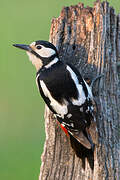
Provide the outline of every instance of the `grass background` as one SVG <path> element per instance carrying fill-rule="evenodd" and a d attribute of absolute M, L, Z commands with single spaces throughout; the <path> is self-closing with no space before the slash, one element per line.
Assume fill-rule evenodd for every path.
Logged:
<path fill-rule="evenodd" d="M 39 175 L 40 161 L 41 163 L 40 157 L 43 150 L 43 146 L 45 137 L 44 128 L 44 104 L 39 94 L 36 86 L 35 79 L 36 73 L 34 68 L 30 62 L 29 62 L 28 58 L 24 52 L 14 48 L 11 44 L 18 43 L 31 43 L 32 41 L 41 39 L 45 40 L 49 40 L 49 33 L 51 21 L 51 17 L 58 17 L 60 13 L 62 7 L 68 5 L 77 4 L 79 0 L 51 0 L 53 1 L 47 0 L 38 0 L 34 1 L 26 0 L 0 0 L 0 59 L 0 180 L 37 180 Z M 110 4 L 116 9 L 116 13 L 120 12 L 120 0 L 109 0 Z M 93 0 L 81 0 L 85 5 L 93 5 Z"/>

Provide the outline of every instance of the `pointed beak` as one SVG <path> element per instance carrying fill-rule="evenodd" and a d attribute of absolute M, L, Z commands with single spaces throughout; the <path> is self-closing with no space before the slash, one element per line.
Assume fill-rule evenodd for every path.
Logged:
<path fill-rule="evenodd" d="M 30 52 L 32 51 L 32 49 L 29 45 L 19 44 L 13 44 L 13 46 Z"/>

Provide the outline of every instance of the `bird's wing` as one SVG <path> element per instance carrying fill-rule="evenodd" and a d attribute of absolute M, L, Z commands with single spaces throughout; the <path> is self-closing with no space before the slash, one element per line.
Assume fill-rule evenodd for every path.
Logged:
<path fill-rule="evenodd" d="M 80 74 L 76 68 L 74 66 L 68 65 L 70 68 L 67 69 L 70 71 L 71 77 L 73 77 L 72 72 L 73 71 L 77 77 L 78 81 L 77 85 L 78 87 L 79 97 L 75 102 L 73 99 L 72 104 L 73 104 L 77 105 L 79 108 L 81 112 L 82 110 L 81 114 L 78 113 L 79 119 L 79 123 L 83 122 L 83 123 L 81 128 L 79 128 L 78 127 L 78 132 L 71 132 L 72 135 L 82 144 L 89 149 L 91 145 L 92 147 L 94 142 L 94 144 L 97 144 L 97 132 L 96 117 L 96 113 L 97 109 L 96 108 L 96 104 L 93 98 L 92 92 L 90 87 L 89 86 L 82 78 Z M 73 112 L 76 117 L 76 113 L 77 115 L 78 109 L 77 112 L 74 112 L 73 111 L 73 108 L 75 108 L 75 106 L 71 106 L 69 113 L 70 113 Z M 84 101 L 81 106 L 82 99 L 80 98 L 81 94 L 83 98 L 84 96 Z M 85 131 L 80 132 L 79 129 L 81 129 L 83 126 L 83 130 L 85 127 Z M 81 88 L 80 84 L 81 86 L 82 84 L 82 90 Z M 79 127 L 78 124 L 77 122 L 77 126 Z M 73 118 L 75 118 L 74 115 Z M 76 119 L 78 118 L 77 116 Z M 86 123 L 87 120 L 87 125 Z M 75 127 L 76 128 L 77 130 L 77 127 Z M 71 67 L 71 71 L 70 69 Z M 82 115 L 83 113 L 83 117 Z M 74 122 L 76 122 L 75 120 Z M 87 136 L 87 140 L 86 138 Z"/>
<path fill-rule="evenodd" d="M 41 95 L 51 111 L 55 114 L 57 114 L 59 118 L 57 119 L 61 119 L 59 122 L 64 125 L 68 132 L 80 142 L 87 148 L 90 149 L 91 147 L 92 142 L 90 133 L 86 131 L 86 127 L 90 127 L 92 114 L 92 104 L 91 102 L 92 94 L 89 88 L 89 87 L 82 78 L 78 71 L 72 67 L 73 66 L 67 65 L 59 64 L 59 67 L 53 67 L 50 69 L 48 69 L 43 72 L 37 77 L 37 81 L 38 85 Z M 68 115 L 72 115 L 71 119 Z"/>
<path fill-rule="evenodd" d="M 36 82 L 38 86 L 39 90 L 40 93 L 42 97 L 46 104 L 53 113 L 56 114 L 56 112 L 51 105 L 51 101 L 50 100 L 45 94 L 40 83 L 40 79 L 39 76 L 36 78 Z"/>
<path fill-rule="evenodd" d="M 94 116 L 92 112 L 90 111 L 88 111 L 86 103 L 83 104 L 85 105 L 80 108 L 79 106 L 69 105 L 68 107 L 68 111 L 67 115 L 64 116 L 64 119 L 57 117 L 58 121 L 61 123 L 64 128 L 66 128 L 69 133 L 70 134 L 79 142 L 84 146 L 89 149 L 93 148 L 96 143 L 96 122 L 94 120 Z M 81 112 L 80 110 L 81 108 Z M 90 107 L 89 108 L 90 110 Z"/>
<path fill-rule="evenodd" d="M 45 69 L 45 71 L 38 74 L 37 79 L 36 79 L 39 89 L 40 93 L 48 107 L 54 111 L 54 113 L 61 115 L 63 117 L 68 111 L 67 107 L 71 100 L 73 99 L 77 99 L 78 97 L 78 91 L 76 87 L 75 83 L 72 79 L 70 75 L 69 71 L 67 71 L 66 66 L 62 63 L 60 63 L 56 65 L 58 66 L 54 66 L 49 69 Z"/>

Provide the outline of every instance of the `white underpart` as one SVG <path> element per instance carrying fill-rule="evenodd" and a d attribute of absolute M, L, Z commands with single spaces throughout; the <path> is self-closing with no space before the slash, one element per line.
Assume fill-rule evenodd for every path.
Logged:
<path fill-rule="evenodd" d="M 43 48 L 39 49 L 36 49 L 36 53 L 40 55 L 42 57 L 46 57 L 46 58 L 51 56 L 55 54 L 56 53 L 55 50 L 51 49 L 52 48 L 47 48 L 41 45 L 39 45 Z"/>
<path fill-rule="evenodd" d="M 35 67 L 36 67 L 37 71 L 43 66 L 43 64 L 41 60 L 41 59 L 38 58 L 33 54 L 27 51 L 28 52 L 26 52 L 29 57 L 30 60 Z"/>
<path fill-rule="evenodd" d="M 50 104 L 57 113 L 61 115 L 62 118 L 64 118 L 64 115 L 68 113 L 68 110 L 67 105 L 68 105 L 67 101 L 64 100 L 64 103 L 62 105 L 55 100 L 51 95 L 51 94 L 47 88 L 44 82 L 43 82 L 41 79 L 40 84 L 45 96 L 48 97 L 51 103 Z"/>
<path fill-rule="evenodd" d="M 79 106 L 83 104 L 84 104 L 84 103 L 86 99 L 85 93 L 84 93 L 82 85 L 80 85 L 78 79 L 76 75 L 73 71 L 68 65 L 67 68 L 67 69 L 70 73 L 71 77 L 75 83 L 77 89 L 79 94 L 78 97 L 78 99 L 76 99 L 72 98 L 72 102 L 74 105 L 78 105 Z"/>
<path fill-rule="evenodd" d="M 55 59 L 50 62 L 50 63 L 45 66 L 46 68 L 50 68 L 51 66 L 59 61 L 58 58 L 55 58 Z"/>
<path fill-rule="evenodd" d="M 26 52 L 28 56 L 30 61 L 33 63 L 33 61 L 37 60 L 38 62 L 38 58 L 33 54 L 27 51 Z"/>

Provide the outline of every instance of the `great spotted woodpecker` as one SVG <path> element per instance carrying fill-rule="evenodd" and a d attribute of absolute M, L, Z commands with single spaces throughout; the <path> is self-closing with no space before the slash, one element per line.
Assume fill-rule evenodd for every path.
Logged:
<path fill-rule="evenodd" d="M 30 60 L 35 67 L 37 71 L 36 76 L 36 81 L 41 95 L 45 102 L 49 108 L 55 115 L 61 126 L 66 133 L 70 135 L 71 140 L 75 141 L 80 144 L 84 147 L 93 151 L 94 147 L 94 135 L 96 130 L 96 126 L 94 124 L 95 120 L 94 111 L 94 102 L 92 93 L 91 89 L 79 72 L 75 67 L 70 64 L 62 62 L 59 58 L 58 52 L 56 48 L 52 43 L 45 41 L 40 40 L 32 43 L 29 45 L 18 44 L 14 44 L 14 46 L 21 49 L 26 50 Z"/>

